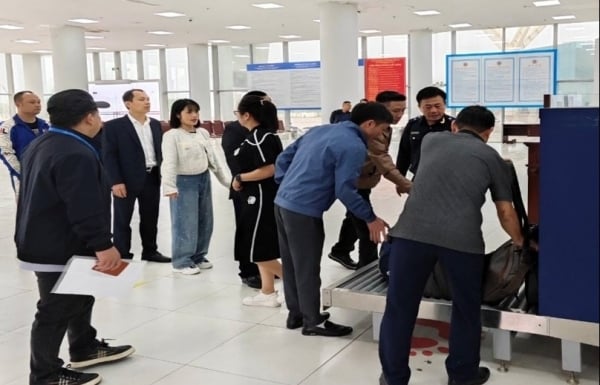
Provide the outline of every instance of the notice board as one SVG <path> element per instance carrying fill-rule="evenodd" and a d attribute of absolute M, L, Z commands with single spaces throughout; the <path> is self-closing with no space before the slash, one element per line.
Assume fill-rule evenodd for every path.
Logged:
<path fill-rule="evenodd" d="M 369 100 L 375 100 L 376 95 L 382 91 L 396 91 L 406 95 L 406 58 L 384 58 L 380 59 L 366 59 L 364 67 L 365 75 L 365 97 Z"/>
<path fill-rule="evenodd" d="M 521 108 L 536 107 L 543 107 L 543 95 L 556 93 L 557 69 L 557 50 L 546 50 L 524 51 L 472 54 L 447 55 L 446 59 L 447 69 L 447 93 L 448 107 L 459 108 L 477 104 L 493 108 L 512 107 Z"/>

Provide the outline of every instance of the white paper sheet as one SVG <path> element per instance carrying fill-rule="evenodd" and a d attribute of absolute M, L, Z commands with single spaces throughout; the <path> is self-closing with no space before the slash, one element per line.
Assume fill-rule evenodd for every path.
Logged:
<path fill-rule="evenodd" d="M 97 298 L 110 297 L 116 297 L 120 298 L 129 294 L 141 276 L 144 262 L 127 261 L 129 264 L 119 275 L 115 276 L 92 270 L 98 259 L 91 257 L 73 256 L 68 263 L 58 282 L 51 292 L 58 294 L 67 294 L 90 295 Z"/>

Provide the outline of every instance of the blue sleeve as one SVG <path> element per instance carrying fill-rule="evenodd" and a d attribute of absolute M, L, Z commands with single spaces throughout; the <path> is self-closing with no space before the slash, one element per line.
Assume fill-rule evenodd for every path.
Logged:
<path fill-rule="evenodd" d="M 376 217 L 370 204 L 362 197 L 357 192 L 356 182 L 360 174 L 360 171 L 367 157 L 367 152 L 366 147 L 354 146 L 342 149 L 336 154 L 335 175 L 335 193 L 337 198 L 343 203 L 345 207 L 357 217 L 368 223 L 376 219 Z"/>
<path fill-rule="evenodd" d="M 303 137 L 300 137 L 286 148 L 284 151 L 279 154 L 276 160 L 275 164 L 276 168 L 274 177 L 276 184 L 281 184 L 286 173 L 297 151 L 300 142 Z"/>
<path fill-rule="evenodd" d="M 19 134 L 21 130 L 19 126 L 15 125 L 11 130 L 10 134 L 10 138 L 15 152 L 15 155 L 20 162 L 22 159 L 23 153 L 25 149 L 29 143 L 25 143 L 23 139 L 22 135 Z"/>

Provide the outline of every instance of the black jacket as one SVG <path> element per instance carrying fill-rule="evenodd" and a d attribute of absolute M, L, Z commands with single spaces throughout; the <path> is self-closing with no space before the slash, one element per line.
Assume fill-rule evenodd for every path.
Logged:
<path fill-rule="evenodd" d="M 232 176 L 234 176 L 240 173 L 240 167 L 237 163 L 236 157 L 234 155 L 236 151 L 245 140 L 248 134 L 248 130 L 241 125 L 237 120 L 226 125 L 224 132 L 222 136 L 221 143 L 225 156 L 227 164 Z M 235 193 L 230 186 L 230 195 L 230 200 Z"/>
<path fill-rule="evenodd" d="M 341 109 L 337 109 L 332 112 L 329 120 L 331 124 L 338 123 L 344 121 L 350 120 L 351 116 L 351 111 L 345 112 Z"/>
<path fill-rule="evenodd" d="M 22 160 L 22 179 L 18 201 L 15 239 L 18 258 L 28 263 L 61 265 L 66 263 L 72 255 L 94 255 L 94 251 L 106 250 L 112 246 L 110 228 L 110 188 L 100 161 L 92 149 L 74 138 L 53 132 L 49 132 L 31 143 L 26 151 Z M 94 144 L 92 140 L 74 131 L 70 131 L 89 143 Z"/>
<path fill-rule="evenodd" d="M 451 131 L 451 124 L 454 118 L 446 115 L 439 121 L 430 127 L 423 115 L 409 120 L 402 134 L 397 157 L 396 166 L 400 172 L 405 176 L 409 169 L 415 176 L 417 171 L 420 158 L 421 143 L 424 136 L 430 132 Z"/>
<path fill-rule="evenodd" d="M 102 158 L 109 180 L 111 186 L 118 184 L 125 183 L 127 190 L 135 193 L 142 192 L 146 178 L 146 167 L 145 158 L 141 142 L 129 117 L 127 115 L 120 118 L 114 119 L 105 123 L 102 132 Z M 158 168 L 162 162 L 162 154 L 161 150 L 162 140 L 162 131 L 159 121 L 151 118 L 150 125 L 152 131 L 155 154 Z"/>

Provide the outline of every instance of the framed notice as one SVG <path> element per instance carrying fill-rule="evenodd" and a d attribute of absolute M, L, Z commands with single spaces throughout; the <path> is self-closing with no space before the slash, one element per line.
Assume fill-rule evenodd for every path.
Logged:
<path fill-rule="evenodd" d="M 557 50 L 536 50 L 534 51 L 520 51 L 495 53 L 473 54 L 447 55 L 447 76 L 448 106 L 452 108 L 461 108 L 469 105 L 478 104 L 493 108 L 512 107 L 520 108 L 535 107 L 543 107 L 543 95 L 548 94 L 556 94 Z"/>
<path fill-rule="evenodd" d="M 365 97 L 369 100 L 375 100 L 376 95 L 382 91 L 396 91 L 406 95 L 406 58 L 383 58 L 381 59 L 367 59 L 364 61 L 365 81 Z"/>

